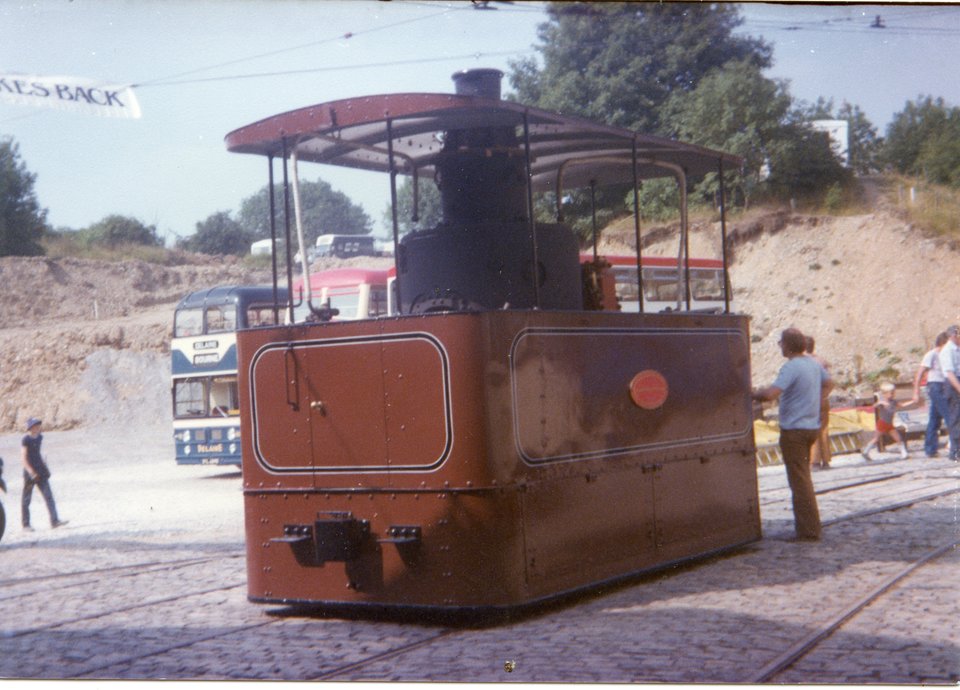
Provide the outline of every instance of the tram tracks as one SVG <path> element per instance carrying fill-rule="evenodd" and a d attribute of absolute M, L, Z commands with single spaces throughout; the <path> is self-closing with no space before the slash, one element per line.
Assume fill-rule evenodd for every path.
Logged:
<path fill-rule="evenodd" d="M 879 600 L 918 569 L 957 548 L 960 541 L 951 541 L 927 552 L 895 573 L 886 575 L 880 582 L 873 583 L 868 592 L 843 605 L 841 610 L 832 612 L 829 618 L 819 623 L 815 631 L 792 643 L 785 643 L 782 651 L 772 660 L 745 678 L 732 682 L 757 683 L 771 682 L 779 674 L 815 649 L 819 643 L 835 633 L 867 606 Z M 421 640 L 401 645 L 310 678 L 310 680 L 357 680 L 365 678 L 362 672 L 365 668 L 379 666 L 385 661 L 401 659 L 408 654 L 415 654 L 431 644 L 454 640 L 458 637 L 473 634 L 472 630 L 449 628 Z M 831 526 L 886 512 L 894 512 L 910 506 L 958 493 L 960 489 L 953 489 L 916 497 L 912 499 L 835 517 L 824 521 L 824 526 Z M 863 485 L 862 481 L 851 486 Z"/>
<path fill-rule="evenodd" d="M 847 607 L 819 625 L 817 629 L 798 641 L 769 663 L 741 682 L 752 684 L 775 682 L 777 676 L 817 648 L 822 642 L 842 628 L 842 626 L 867 607 L 878 600 L 920 568 L 960 546 L 960 541 L 954 540 L 931 550 L 902 569 L 885 578 L 865 595 L 853 602 Z"/>
<path fill-rule="evenodd" d="M 239 555 L 179 559 L 113 566 L 66 573 L 57 573 L 34 577 L 13 578 L 0 582 L 0 602 L 8 602 L 20 599 L 34 602 L 31 606 L 35 611 L 34 615 L 43 618 L 43 611 L 37 612 L 36 598 L 42 595 L 44 601 L 55 599 L 55 595 L 64 591 L 79 588 L 118 590 L 116 579 L 104 580 L 102 576 L 133 578 L 177 571 L 243 557 Z M 220 591 L 227 591 L 245 586 L 245 579 L 232 582 L 217 583 L 212 586 L 182 591 L 166 596 L 146 596 L 138 598 L 132 603 L 104 608 L 92 605 L 90 611 L 71 616 L 61 616 L 55 609 L 51 620 L 17 629 L 5 631 L 4 638 L 11 639 L 74 625 L 78 623 L 100 619 L 179 601 Z M 3 590 L 19 585 L 30 585 L 27 590 L 4 595 Z M 50 582 L 59 582 L 55 586 L 50 586 Z M 83 597 L 95 601 L 96 597 Z"/>
<path fill-rule="evenodd" d="M 394 622 L 305 618 L 301 616 L 272 616 L 245 602 L 244 581 L 237 563 L 242 553 L 149 560 L 33 577 L 12 577 L 0 581 L 0 603 L 13 612 L 21 609 L 16 598 L 60 592 L 65 597 L 82 586 L 96 588 L 88 595 L 97 601 L 66 614 L 46 611 L 44 620 L 2 633 L 6 645 L 30 650 L 38 642 L 58 640 L 64 645 L 132 625 L 135 619 L 152 628 L 141 641 L 130 627 L 131 639 L 103 653 L 67 652 L 58 677 L 66 678 L 248 678 L 237 673 L 238 663 L 252 648 L 273 655 L 313 660 L 296 670 L 256 667 L 251 673 L 262 679 L 330 680 L 377 679 L 397 668 L 405 669 L 399 678 L 429 680 L 448 679 L 421 661 L 456 648 L 470 649 L 471 637 L 502 634 L 502 628 L 489 628 L 489 633 L 452 625 L 398 625 Z M 953 542 L 929 549 L 905 567 L 862 582 L 864 586 L 851 589 L 847 603 L 836 599 L 822 617 L 799 630 L 789 624 L 765 663 L 761 658 L 741 682 L 774 682 L 857 617 L 860 612 L 893 591 L 917 571 L 958 546 Z M 933 484 L 910 483 L 915 496 L 837 515 L 839 503 L 823 524 L 828 527 L 939 499 L 960 492 L 956 489 L 932 491 L 944 477 L 926 478 L 938 480 Z M 908 471 L 893 476 L 873 477 L 828 487 L 828 494 L 860 494 L 860 508 L 873 501 L 862 494 L 890 481 L 904 482 Z M 112 606 L 108 594 L 119 578 L 137 578 L 138 597 Z M 596 599 L 587 598 L 583 607 L 577 603 L 559 610 L 562 618 L 590 620 Z M 199 672 L 191 659 L 214 656 L 228 649 L 223 661 Z M 537 626 L 537 617 L 509 625 L 518 637 Z M 187 626 L 185 611 L 205 609 L 218 612 L 219 623 L 198 612 Z M 786 554 L 795 550 L 773 538 L 770 547 Z M 371 642 L 361 645 L 349 645 L 357 634 Z M 458 680 L 474 677 L 466 666 Z M 0 666 L 0 676 L 10 675 L 9 668 Z M 191 585 L 174 591 L 183 583 Z"/>
<path fill-rule="evenodd" d="M 102 567 L 83 570 L 17 577 L 0 580 L 0 601 L 32 593 L 16 594 L 9 596 L 3 596 L 3 590 L 21 585 L 35 585 L 44 584 L 43 591 L 50 591 L 51 587 L 47 583 L 78 578 L 97 578 L 101 576 L 128 573 L 132 575 L 192 566 L 226 558 L 241 558 L 242 554 L 233 556 L 198 557 L 168 560 L 160 560 Z M 68 588 L 86 584 L 90 580 L 82 580 L 78 582 L 69 582 L 62 586 Z"/>

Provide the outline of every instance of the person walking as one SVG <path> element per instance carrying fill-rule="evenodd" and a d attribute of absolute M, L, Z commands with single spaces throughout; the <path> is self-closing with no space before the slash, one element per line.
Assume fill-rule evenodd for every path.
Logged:
<path fill-rule="evenodd" d="M 826 469 L 830 468 L 831 454 L 829 435 L 829 423 L 830 407 L 828 395 L 821 398 L 820 417 L 820 424 L 817 439 L 811 449 L 810 462 L 812 468 Z M 829 375 L 829 364 L 821 357 L 815 354 L 815 339 L 807 334 L 805 338 L 807 355 L 816 360 Z"/>
<path fill-rule="evenodd" d="M 946 329 L 948 340 L 941 349 L 939 355 L 940 370 L 944 377 L 944 388 L 947 405 L 947 426 L 949 434 L 949 459 L 953 461 L 960 461 L 960 327 L 953 325 Z"/>
<path fill-rule="evenodd" d="M 927 379 L 925 387 L 928 411 L 928 423 L 925 431 L 924 450 L 928 458 L 937 457 L 939 448 L 939 432 L 942 422 L 947 419 L 948 412 L 945 386 L 945 378 L 940 367 L 939 354 L 949 338 L 947 332 L 939 333 L 935 340 L 935 346 L 924 355 L 915 377 L 913 395 L 914 399 L 920 399 L 920 389 L 923 379 Z"/>
<path fill-rule="evenodd" d="M 901 445 L 900 452 L 900 459 L 907 459 L 909 455 L 906 437 L 901 435 L 895 425 L 895 416 L 898 411 L 911 409 L 919 406 L 919 397 L 915 397 L 906 404 L 902 404 L 897 401 L 895 396 L 896 386 L 892 383 L 886 382 L 880 386 L 880 391 L 877 395 L 877 401 L 875 405 L 876 429 L 869 443 L 861 452 L 862 456 L 868 461 L 872 460 L 870 452 L 873 448 L 878 446 L 882 436 L 886 434 L 890 435 L 896 443 Z"/>
<path fill-rule="evenodd" d="M 834 385 L 826 370 L 813 358 L 805 356 L 806 342 L 803 333 L 793 327 L 782 331 L 779 343 L 783 355 L 787 360 L 772 385 L 752 392 L 753 400 L 766 401 L 779 400 L 780 446 L 792 496 L 796 536 L 798 540 L 819 540 L 821 533 L 821 526 L 810 466 L 810 450 L 819 433 L 821 403 Z"/>
<path fill-rule="evenodd" d="M 22 526 L 25 531 L 33 531 L 30 522 L 29 510 L 34 486 L 38 487 L 47 506 L 52 527 L 56 528 L 68 523 L 59 519 L 53 495 L 49 483 L 51 474 L 41 454 L 41 446 L 43 438 L 41 431 L 42 421 L 36 418 L 30 418 L 26 424 L 27 432 L 21 441 L 24 484 L 21 504 Z"/>

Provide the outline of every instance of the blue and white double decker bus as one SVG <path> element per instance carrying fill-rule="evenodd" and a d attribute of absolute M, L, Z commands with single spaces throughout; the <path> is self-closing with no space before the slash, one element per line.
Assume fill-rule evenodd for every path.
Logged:
<path fill-rule="evenodd" d="M 191 293 L 181 300 L 175 310 L 171 357 L 173 420 L 176 462 L 182 464 L 240 465 L 240 431 L 237 371 L 236 330 L 245 328 L 273 325 L 282 320 L 288 297 L 287 289 L 279 288 L 275 296 L 272 287 L 252 286 L 221 286 Z"/>

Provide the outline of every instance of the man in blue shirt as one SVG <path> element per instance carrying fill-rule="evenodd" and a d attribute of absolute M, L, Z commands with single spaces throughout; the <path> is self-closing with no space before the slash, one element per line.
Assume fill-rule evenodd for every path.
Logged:
<path fill-rule="evenodd" d="M 780 343 L 782 353 L 788 360 L 781 369 L 774 383 L 753 393 L 753 399 L 763 401 L 779 400 L 780 446 L 792 495 L 797 540 L 818 540 L 822 531 L 809 461 L 811 447 L 817 438 L 820 422 L 821 402 L 833 387 L 833 383 L 825 369 L 813 358 L 805 354 L 805 337 L 799 330 L 790 328 L 782 331 Z"/>

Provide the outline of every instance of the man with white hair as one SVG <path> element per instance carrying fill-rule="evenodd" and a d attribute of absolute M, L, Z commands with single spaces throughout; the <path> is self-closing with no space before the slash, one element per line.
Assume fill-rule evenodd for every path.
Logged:
<path fill-rule="evenodd" d="M 945 329 L 949 339 L 940 351 L 939 358 L 940 368 L 945 380 L 944 386 L 947 400 L 947 424 L 949 435 L 949 459 L 955 461 L 960 461 L 960 327 L 953 325 Z"/>

